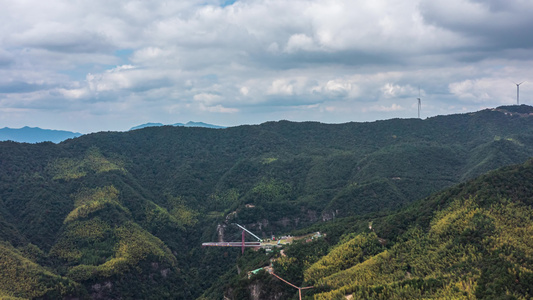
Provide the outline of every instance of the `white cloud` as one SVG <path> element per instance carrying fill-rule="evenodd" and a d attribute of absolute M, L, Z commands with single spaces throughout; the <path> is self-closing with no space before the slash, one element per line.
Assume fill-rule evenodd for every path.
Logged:
<path fill-rule="evenodd" d="M 388 112 L 401 111 L 406 109 L 400 105 L 394 103 L 389 106 L 381 105 L 375 105 L 368 107 L 363 107 L 362 110 L 364 112 Z"/>
<path fill-rule="evenodd" d="M 218 113 L 231 114 L 238 113 L 239 111 L 239 109 L 233 108 L 228 108 L 221 105 L 211 106 L 207 106 L 201 105 L 200 108 L 201 110 L 213 113 Z"/>
<path fill-rule="evenodd" d="M 200 94 L 194 95 L 193 99 L 196 101 L 201 102 L 204 104 L 208 105 L 212 105 L 218 103 L 222 100 L 222 97 L 219 95 L 207 93 L 202 93 Z"/>
<path fill-rule="evenodd" d="M 419 89 L 415 88 L 411 87 L 413 86 L 407 85 L 401 86 L 401 85 L 389 83 L 386 83 L 381 89 L 382 92 L 386 98 L 410 97 L 412 97 L 418 96 Z M 420 91 L 422 97 L 423 94 L 421 90 L 421 92 Z"/>
<path fill-rule="evenodd" d="M 285 51 L 289 53 L 292 53 L 297 52 L 301 50 L 306 51 L 311 51 L 316 50 L 316 47 L 312 38 L 304 34 L 295 34 L 289 37 Z"/>
<path fill-rule="evenodd" d="M 499 78 L 479 78 L 481 79 L 469 80 L 465 80 L 463 81 L 450 83 L 449 88 L 450 92 L 459 99 L 466 102 L 475 103 L 506 104 L 512 104 L 516 96 L 513 92 L 512 85 L 513 83 L 508 80 Z"/>
<path fill-rule="evenodd" d="M 246 87 L 241 87 L 240 90 L 239 90 L 242 95 L 247 96 L 249 93 L 249 89 Z"/>
<path fill-rule="evenodd" d="M 135 51 L 130 60 L 137 64 L 150 65 L 155 61 L 161 61 L 159 60 L 167 61 L 168 58 L 173 56 L 176 52 L 170 50 L 159 47 L 146 47 Z"/>
<path fill-rule="evenodd" d="M 96 92 L 101 92 L 110 91 L 128 88 L 132 86 L 132 82 L 125 73 L 117 72 L 108 72 L 104 73 L 98 74 L 93 74 L 89 73 L 86 78 L 90 90 Z"/>
<path fill-rule="evenodd" d="M 294 88 L 293 81 L 288 80 L 284 79 L 277 79 L 272 82 L 272 83 L 268 91 L 268 94 L 273 95 L 289 95 L 287 96 L 293 95 L 294 91 Z"/>
<path fill-rule="evenodd" d="M 87 90 L 85 89 L 58 89 L 57 91 L 66 98 L 69 99 L 77 99 L 85 97 L 87 94 Z"/>
<path fill-rule="evenodd" d="M 86 120 L 99 120 L 98 125 L 114 123 L 102 121 L 106 114 L 122 122 L 147 118 L 153 121 L 182 117 L 214 118 L 227 125 L 243 122 L 256 122 L 293 117 L 300 120 L 307 118 L 329 122 L 408 115 L 410 105 L 420 86 L 428 114 L 440 114 L 515 102 L 515 88 L 511 81 L 522 81 L 533 76 L 533 38 L 525 28 L 532 28 L 533 2 L 521 0 L 377 0 L 373 1 L 329 0 L 260 1 L 242 0 L 221 8 L 218 1 L 137 1 L 129 0 L 80 2 L 63 0 L 37 1 L 0 1 L 0 109 L 7 110 L 24 106 L 27 119 L 52 122 L 61 106 L 65 113 L 80 116 L 84 111 Z M 524 103 L 533 98 L 533 88 L 525 84 L 520 88 Z M 118 111 L 130 114 L 121 118 Z M 79 131 L 95 130 L 88 127 Z"/>

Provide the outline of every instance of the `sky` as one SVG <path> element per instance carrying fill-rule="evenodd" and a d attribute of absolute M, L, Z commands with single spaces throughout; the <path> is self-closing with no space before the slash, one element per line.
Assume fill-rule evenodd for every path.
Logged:
<path fill-rule="evenodd" d="M 159 1 L 101 0 L 0 0 L 0 127 L 18 128 L 28 126 L 81 132 L 122 131 L 143 123 L 154 122 L 169 124 L 197 121 L 226 126 L 282 120 L 301 121 L 317 121 L 326 123 L 363 122 L 395 118 L 416 118 L 419 93 L 422 100 L 421 117 L 471 112 L 486 108 L 516 104 L 517 89 L 515 83 L 525 81 L 520 87 L 520 104 L 533 104 L 533 0 L 202 0 Z"/>

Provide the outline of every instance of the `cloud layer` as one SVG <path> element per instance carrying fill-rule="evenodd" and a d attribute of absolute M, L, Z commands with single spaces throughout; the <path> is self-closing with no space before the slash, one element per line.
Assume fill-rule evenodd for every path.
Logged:
<path fill-rule="evenodd" d="M 476 110 L 482 108 L 516 103 L 516 88 L 513 83 L 527 80 L 533 76 L 533 36 L 528 33 L 533 26 L 533 2 L 524 0 L 374 0 L 309 0 L 173 1 L 132 1 L 0 0 L 0 90 L 0 125 L 12 127 L 29 125 L 85 132 L 104 130 L 123 130 L 144 122 L 174 123 L 195 120 L 229 126 L 283 119 L 330 122 L 365 121 L 398 117 L 416 117 L 416 98 L 420 94 L 423 99 L 422 117 Z M 520 102 L 533 104 L 533 79 L 521 86 Z"/>

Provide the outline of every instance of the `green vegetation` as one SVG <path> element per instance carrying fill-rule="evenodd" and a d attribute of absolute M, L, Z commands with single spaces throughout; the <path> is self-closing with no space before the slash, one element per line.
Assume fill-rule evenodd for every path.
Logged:
<path fill-rule="evenodd" d="M 113 248 L 115 251 L 108 260 L 99 265 L 92 265 L 89 259 L 81 257 L 90 255 L 92 251 L 96 248 L 94 244 L 89 247 L 85 248 L 83 252 L 79 250 L 80 255 L 78 261 L 88 264 L 79 264 L 69 269 L 68 273 L 68 277 L 80 282 L 99 277 L 109 277 L 115 275 L 122 275 L 131 269 L 136 267 L 140 261 L 146 260 L 150 256 L 157 261 L 174 267 L 176 264 L 176 260 L 168 248 L 157 238 L 145 231 L 137 225 L 132 223 L 127 223 L 123 226 L 117 227 L 114 231 L 117 241 Z M 57 251 L 60 256 L 62 251 Z"/>
<path fill-rule="evenodd" d="M 323 257 L 318 261 L 305 270 L 304 277 L 307 282 L 314 284 L 320 279 L 339 272 L 362 262 L 383 251 L 382 247 L 375 233 L 366 234 L 365 232 L 356 236 L 352 239 L 334 248 L 328 255 Z"/>
<path fill-rule="evenodd" d="M 55 298 L 78 294 L 83 295 L 82 290 L 80 285 L 69 279 L 56 275 L 34 262 L 25 257 L 17 250 L 10 245 L 5 243 L 0 243 L 0 278 L 0 297 L 3 299 L 22 299 L 42 297 L 51 298 Z"/>
<path fill-rule="evenodd" d="M 64 222 L 67 223 L 77 219 L 86 218 L 92 213 L 102 209 L 107 205 L 111 205 L 115 206 L 128 213 L 129 213 L 128 209 L 123 207 L 118 201 L 118 190 L 112 186 L 107 186 L 109 187 L 98 188 L 91 190 L 85 190 L 74 196 L 75 198 L 75 209 L 67 215 Z"/>
<path fill-rule="evenodd" d="M 196 211 L 187 207 L 184 200 L 179 197 L 169 197 L 168 203 L 171 210 L 170 213 L 174 218 L 177 223 L 182 226 L 194 226 L 198 221 L 198 217 L 199 213 Z"/>
<path fill-rule="evenodd" d="M 415 221 L 407 231 L 395 237 L 388 247 L 381 246 L 377 239 L 380 230 L 371 231 L 367 229 L 353 237 L 354 233 L 347 234 L 329 253 L 304 271 L 306 282 L 316 285 L 314 299 L 341 299 L 350 294 L 355 299 L 400 299 L 423 298 L 484 299 L 530 299 L 533 295 L 533 180 L 533 160 L 525 165 L 514 167 L 490 174 L 418 202 L 404 210 L 412 212 L 415 220 L 425 212 L 424 206 L 432 206 L 434 210 L 429 221 Z M 385 226 L 395 226 L 394 217 L 377 218 L 372 223 L 389 221 Z M 297 261 L 302 255 L 288 258 Z"/>
<path fill-rule="evenodd" d="M 121 171 L 125 171 L 121 164 L 116 162 L 112 162 L 107 159 L 100 153 L 98 149 L 93 147 L 87 150 L 87 152 L 84 158 L 80 160 L 66 158 L 58 159 L 55 163 L 50 166 L 54 175 L 53 179 L 57 180 L 60 179 L 68 180 L 77 179 L 86 176 L 88 172 L 94 172 L 99 173 L 117 170 Z"/>
<path fill-rule="evenodd" d="M 533 186 L 530 163 L 477 177 L 500 167 L 523 163 L 533 156 L 533 123 L 529 114 L 533 108 L 511 106 L 469 114 L 433 117 L 426 120 L 414 119 L 328 125 L 312 122 L 296 123 L 284 121 L 216 130 L 201 128 L 164 127 L 148 128 L 127 132 L 105 132 L 87 135 L 60 143 L 21 144 L 10 142 L 0 142 L 0 236 L 2 261 L 7 271 L 1 274 L 0 297 L 37 298 L 86 297 L 90 298 L 215 299 L 251 299 L 252 290 L 265 297 L 269 289 L 279 299 L 293 299 L 297 292 L 263 271 L 248 279 L 247 272 L 270 264 L 270 257 L 277 274 L 298 285 L 316 285 L 315 289 L 306 291 L 305 297 L 334 298 L 352 294 L 356 297 L 381 299 L 398 298 L 531 298 L 531 193 Z M 200 248 L 201 243 L 216 240 L 240 241 L 240 230 L 230 225 L 232 221 L 244 225 L 262 238 L 283 234 L 302 235 L 318 231 L 328 234 L 312 241 L 300 240 L 284 250 L 285 257 L 277 250 L 267 254 L 247 249 L 242 257 L 236 248 Z"/>

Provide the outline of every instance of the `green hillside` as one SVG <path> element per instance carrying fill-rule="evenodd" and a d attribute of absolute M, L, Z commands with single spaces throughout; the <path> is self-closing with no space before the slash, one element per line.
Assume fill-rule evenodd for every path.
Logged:
<path fill-rule="evenodd" d="M 153 127 L 127 132 L 103 132 L 84 136 L 60 143 L 21 144 L 12 142 L 0 142 L 0 238 L 3 254 L 12 265 L 0 274 L 0 295 L 23 298 L 83 297 L 108 299 L 129 298 L 159 299 L 163 298 L 194 299 L 201 296 L 218 299 L 231 288 L 237 294 L 254 284 L 233 276 L 238 272 L 262 266 L 269 258 L 261 252 L 248 251 L 240 259 L 238 249 L 202 248 L 200 243 L 219 240 L 217 228 L 223 228 L 225 240 L 239 240 L 240 232 L 227 224 L 237 221 L 264 238 L 272 234 L 303 233 L 320 230 L 328 233 L 328 237 L 311 248 L 297 244 L 286 250 L 288 254 L 306 253 L 307 259 L 295 263 L 282 259 L 276 263 L 285 266 L 285 274 L 302 284 L 306 280 L 321 286 L 313 293 L 351 293 L 356 283 L 337 280 L 358 265 L 401 250 L 401 239 L 409 240 L 410 235 L 428 236 L 419 241 L 440 251 L 437 245 L 456 241 L 448 239 L 455 225 L 428 235 L 428 228 L 439 222 L 432 214 L 449 200 L 426 200 L 415 209 L 408 205 L 433 193 L 502 166 L 524 162 L 533 155 L 533 107 L 511 106 L 468 114 L 435 117 L 425 120 L 413 119 L 329 125 L 312 122 L 296 123 L 285 121 L 221 129 L 172 127 Z M 466 202 L 466 215 L 483 207 L 482 218 L 505 219 L 474 197 Z M 347 260 L 335 265 L 327 263 L 330 257 L 343 257 L 343 252 L 333 247 L 338 243 L 368 249 L 353 252 Z M 452 277 L 447 269 L 438 274 L 408 272 L 416 279 Z M 15 284 L 8 288 L 18 275 L 32 279 L 33 290 Z M 271 288 L 278 283 L 264 273 L 265 281 L 252 280 L 258 285 Z M 368 226 L 369 218 L 373 219 L 375 233 L 358 236 Z M 384 272 L 382 280 L 393 277 L 395 284 L 403 284 L 398 276 Z M 293 297 L 290 289 L 279 288 L 279 297 Z M 453 247 L 444 251 L 442 255 L 465 250 Z M 389 241 L 387 245 L 375 244 L 377 237 Z M 480 247 L 500 247 L 495 244 L 480 243 Z M 479 220 L 465 220 L 469 227 Z M 450 208 L 449 214 L 463 214 Z"/>
<path fill-rule="evenodd" d="M 394 239 L 392 245 L 382 246 L 379 239 L 381 229 L 367 230 L 337 245 L 325 256 L 305 270 L 304 276 L 307 283 L 316 285 L 314 299 L 343 299 L 350 294 L 356 299 L 475 299 L 530 299 L 533 294 L 533 161 L 529 161 L 526 165 L 507 168 L 443 192 L 417 203 L 408 209 L 414 219 L 423 217 L 424 207 L 435 208 L 428 222 L 413 222 L 407 231 Z M 375 219 L 372 223 L 385 222 L 384 226 L 395 226 L 394 217 Z"/>
<path fill-rule="evenodd" d="M 319 225 L 306 230 L 323 230 L 331 233 L 342 232 L 337 244 L 332 245 L 332 238 L 298 242 L 285 249 L 285 255 L 273 254 L 275 273 L 297 285 L 315 287 L 304 292 L 305 299 L 531 299 L 533 295 L 533 159 L 522 165 L 507 167 L 437 193 L 430 197 L 418 201 L 396 212 L 381 214 L 374 213 L 353 218 L 339 219 L 331 223 Z M 226 284 L 224 290 L 228 299 L 253 299 L 250 292 L 245 291 L 261 282 L 258 294 L 288 286 L 266 274 L 250 278 L 234 275 L 235 283 Z M 295 289 L 288 287 L 279 292 L 284 299 L 297 299 Z M 213 298 L 214 290 L 206 292 L 206 298 Z M 257 267 L 261 262 L 256 262 L 248 268 Z M 248 257 L 249 264 L 254 262 Z"/>

